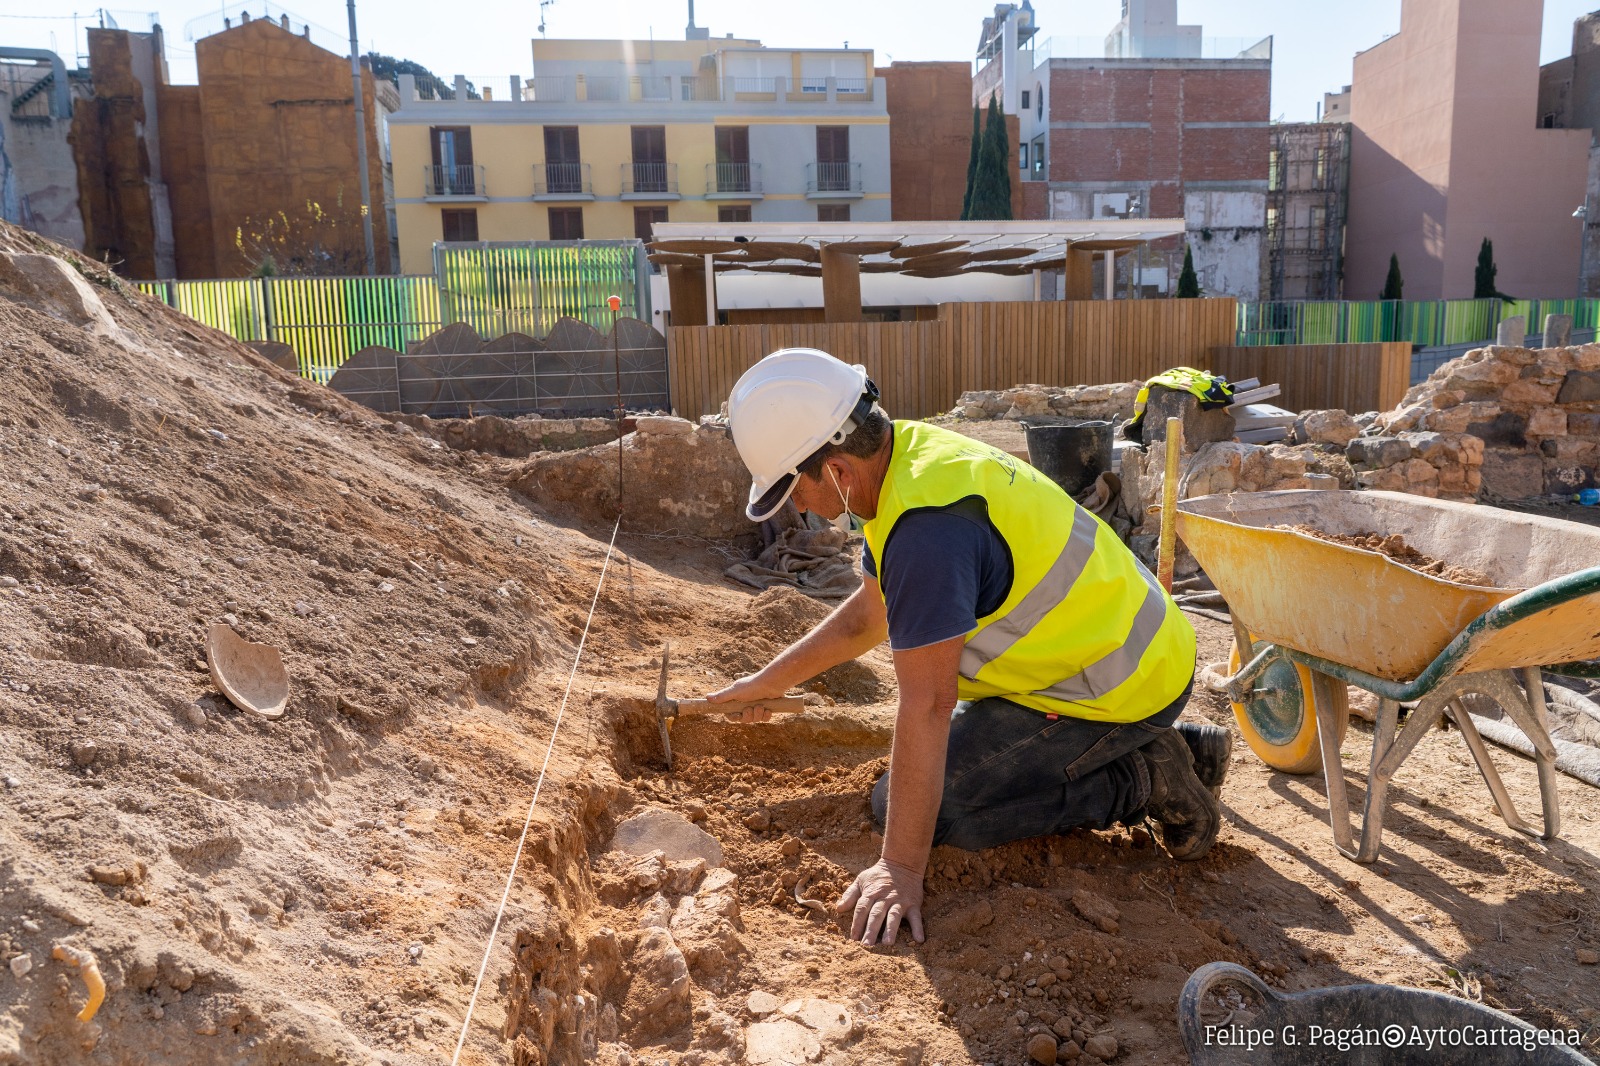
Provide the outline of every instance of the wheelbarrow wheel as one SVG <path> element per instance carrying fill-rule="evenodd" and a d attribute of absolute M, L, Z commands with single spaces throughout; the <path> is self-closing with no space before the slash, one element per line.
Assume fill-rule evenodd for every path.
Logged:
<path fill-rule="evenodd" d="M 1342 744 L 1348 725 L 1349 711 L 1347 690 L 1343 683 L 1325 687 L 1332 692 L 1332 707 L 1318 706 L 1318 688 L 1312 684 L 1312 670 L 1285 658 L 1278 658 L 1255 681 L 1256 696 L 1247 703 L 1229 702 L 1243 737 L 1254 753 L 1270 767 L 1290 774 L 1307 774 L 1322 769 L 1317 713 L 1331 714 L 1336 736 Z M 1236 673 L 1242 664 L 1236 641 L 1230 650 L 1229 673 Z"/>

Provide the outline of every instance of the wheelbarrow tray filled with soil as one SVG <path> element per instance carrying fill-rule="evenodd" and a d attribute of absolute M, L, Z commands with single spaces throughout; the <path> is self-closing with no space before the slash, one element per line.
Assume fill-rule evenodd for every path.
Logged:
<path fill-rule="evenodd" d="M 1393 492 L 1298 490 L 1206 496 L 1179 503 L 1176 531 L 1253 637 L 1348 666 L 1394 682 L 1418 677 L 1474 620 L 1517 594 L 1600 565 L 1600 529 L 1550 518 Z M 1600 591 L 1558 601 L 1495 630 L 1490 639 L 1475 643 L 1456 671 L 1506 669 L 1600 658 Z M 1357 544 L 1384 541 L 1390 554 Z"/>

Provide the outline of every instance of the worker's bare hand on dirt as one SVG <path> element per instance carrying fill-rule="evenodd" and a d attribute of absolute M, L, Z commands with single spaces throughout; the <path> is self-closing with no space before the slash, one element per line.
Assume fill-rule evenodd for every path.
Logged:
<path fill-rule="evenodd" d="M 733 703 L 748 702 L 783 697 L 788 687 L 763 677 L 763 673 L 759 672 L 739 678 L 725 688 L 709 694 L 706 698 L 709 703 Z M 764 721 L 770 719 L 770 712 L 763 711 L 764 717 L 757 719 L 746 719 Z"/>
<path fill-rule="evenodd" d="M 923 875 L 916 871 L 881 860 L 859 874 L 855 881 L 834 907 L 840 915 L 853 912 L 851 937 L 866 946 L 894 944 L 902 919 L 909 923 L 913 939 L 918 943 L 925 941 L 920 908 L 923 897 Z"/>

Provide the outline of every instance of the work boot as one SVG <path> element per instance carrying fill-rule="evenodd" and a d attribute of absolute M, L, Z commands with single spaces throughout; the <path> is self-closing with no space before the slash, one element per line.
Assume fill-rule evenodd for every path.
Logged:
<path fill-rule="evenodd" d="M 1220 790 L 1228 772 L 1232 749 L 1231 736 L 1227 729 L 1209 724 L 1180 720 L 1174 726 L 1189 748 L 1194 764 L 1195 774 L 1202 784 L 1206 786 L 1213 796 L 1220 799 Z"/>
<path fill-rule="evenodd" d="M 1173 858 L 1184 861 L 1197 860 L 1204 856 L 1214 842 L 1220 830 L 1221 816 L 1216 800 L 1196 776 L 1193 757 L 1180 732 L 1170 728 L 1139 750 L 1149 770 L 1151 789 L 1147 807 L 1149 815 L 1161 823 L 1164 847 Z"/>

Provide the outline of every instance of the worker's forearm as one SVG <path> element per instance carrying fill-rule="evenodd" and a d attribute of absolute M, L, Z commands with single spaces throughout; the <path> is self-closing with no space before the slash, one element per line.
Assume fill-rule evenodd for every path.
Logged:
<path fill-rule="evenodd" d="M 790 687 L 800 684 L 837 665 L 857 658 L 882 642 L 887 637 L 887 629 L 882 620 L 881 601 L 876 605 L 866 597 L 878 595 L 864 586 L 853 594 L 809 633 L 778 656 L 762 671 L 765 675 Z"/>
<path fill-rule="evenodd" d="M 893 738 L 887 814 L 882 859 L 888 863 L 922 873 L 926 868 L 942 799 L 947 748 L 953 700 L 923 699 L 909 705 L 903 693 Z"/>

